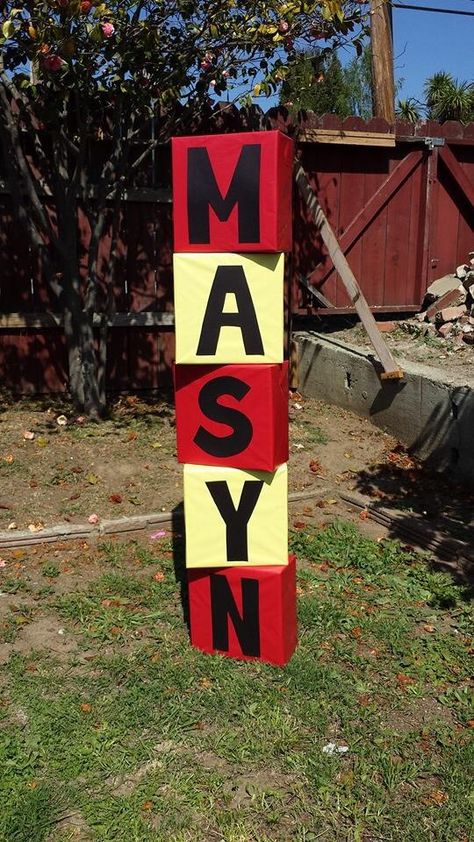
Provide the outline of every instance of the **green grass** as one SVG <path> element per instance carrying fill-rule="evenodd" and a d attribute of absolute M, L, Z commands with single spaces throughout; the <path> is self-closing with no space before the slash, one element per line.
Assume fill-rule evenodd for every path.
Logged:
<path fill-rule="evenodd" d="M 0 672 L 0 841 L 8 842 L 65 842 L 76 838 L 73 822 L 79 820 L 83 839 L 123 842 L 224 840 L 228 842 L 310 842 L 316 839 L 367 842 L 371 840 L 465 842 L 473 836 L 471 772 L 473 766 L 470 614 L 466 591 L 445 574 L 431 572 L 426 560 L 390 541 L 377 543 L 362 537 L 352 526 L 340 522 L 318 531 L 293 534 L 291 544 L 299 559 L 299 647 L 283 670 L 259 662 L 245 663 L 193 651 L 188 642 L 169 541 L 147 548 L 137 543 L 106 542 L 97 549 L 98 573 L 83 590 L 37 600 L 34 608 L 52 616 L 78 646 L 60 659 L 45 651 L 14 653 Z M 348 752 L 332 756 L 322 751 L 329 742 L 348 746 Z"/>

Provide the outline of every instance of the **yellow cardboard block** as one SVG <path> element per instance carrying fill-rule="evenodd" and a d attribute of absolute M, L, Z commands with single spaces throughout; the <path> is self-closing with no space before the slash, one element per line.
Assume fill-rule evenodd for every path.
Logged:
<path fill-rule="evenodd" d="M 184 495 L 186 542 L 186 566 L 190 568 L 229 567 L 252 565 L 268 565 L 283 566 L 288 564 L 288 495 L 287 488 L 288 476 L 286 464 L 280 465 L 275 472 L 248 471 L 232 468 L 185 464 L 184 469 Z"/>
<path fill-rule="evenodd" d="M 250 363 L 278 363 L 283 361 L 284 325 L 283 285 L 284 269 L 284 254 L 264 254 L 248 255 L 228 253 L 189 253 L 174 255 L 174 284 L 176 351 L 177 364 Z"/>

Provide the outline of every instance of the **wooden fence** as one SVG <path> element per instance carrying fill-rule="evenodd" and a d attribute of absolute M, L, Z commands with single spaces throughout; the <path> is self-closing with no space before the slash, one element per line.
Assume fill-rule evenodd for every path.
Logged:
<path fill-rule="evenodd" d="M 423 123 L 416 127 L 401 121 L 392 126 L 378 119 L 365 122 L 355 117 L 342 121 L 333 115 L 303 115 L 295 127 L 283 111 L 271 110 L 265 125 L 297 133 L 301 161 L 371 307 L 378 312 L 416 311 L 427 286 L 434 279 L 454 270 L 474 248 L 474 125 Z M 130 190 L 123 203 L 121 254 L 114 283 L 116 314 L 111 321 L 108 350 L 108 388 L 114 390 L 145 391 L 169 384 L 174 349 L 172 277 L 172 207 L 169 180 L 169 149 L 161 149 L 149 187 Z M 35 267 L 11 213 L 9 196 L 0 190 L 0 385 L 18 393 L 48 393 L 62 391 L 67 385 L 67 367 L 61 323 L 54 300 Z M 348 312 L 348 301 L 319 238 L 308 221 L 304 207 L 295 194 L 294 249 L 291 262 L 290 297 L 293 314 L 321 313 L 325 301 L 327 314 Z M 100 251 L 105 271 L 111 241 L 105 237 Z M 309 291 L 308 284 L 320 291 L 319 298 Z"/>

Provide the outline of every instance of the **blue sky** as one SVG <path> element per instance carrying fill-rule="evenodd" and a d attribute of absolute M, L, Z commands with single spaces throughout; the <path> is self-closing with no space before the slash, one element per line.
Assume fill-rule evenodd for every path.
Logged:
<path fill-rule="evenodd" d="M 404 77 L 404 83 L 398 95 L 402 99 L 412 96 L 422 100 L 423 85 L 425 78 L 440 70 L 449 71 L 456 79 L 474 81 L 474 17 L 469 17 L 423 12 L 393 8 L 394 59 L 396 78 Z M 418 5 L 465 10 L 474 13 L 474 0 L 407 0 L 407 2 Z"/>

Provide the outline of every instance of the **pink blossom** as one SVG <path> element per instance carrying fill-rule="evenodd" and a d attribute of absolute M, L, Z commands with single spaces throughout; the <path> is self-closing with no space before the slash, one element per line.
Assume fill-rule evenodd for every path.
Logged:
<path fill-rule="evenodd" d="M 153 540 L 157 540 L 166 536 L 166 530 L 158 530 L 150 535 L 150 539 Z"/>
<path fill-rule="evenodd" d="M 108 38 L 112 37 L 115 31 L 115 28 L 113 24 L 109 22 L 106 22 L 101 25 L 102 32 L 104 37 Z"/>
<path fill-rule="evenodd" d="M 99 522 L 99 517 L 95 512 L 88 517 L 88 523 L 95 525 L 96 524 Z"/>
<path fill-rule="evenodd" d="M 285 34 L 289 29 L 289 23 L 283 20 L 279 22 L 279 24 L 278 29 L 280 34 Z"/>

